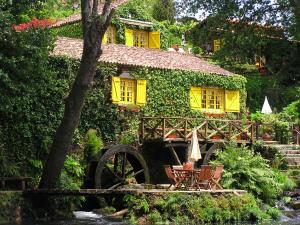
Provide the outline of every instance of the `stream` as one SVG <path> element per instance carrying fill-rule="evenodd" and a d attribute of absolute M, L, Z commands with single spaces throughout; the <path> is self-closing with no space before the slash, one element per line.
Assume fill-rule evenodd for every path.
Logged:
<path fill-rule="evenodd" d="M 127 224 L 123 222 L 115 221 L 108 220 L 101 215 L 93 213 L 94 212 L 89 212 L 77 211 L 79 212 L 74 212 L 75 218 L 70 220 L 63 220 L 48 222 L 50 221 L 27 221 L 22 223 L 17 225 L 127 225 Z M 282 216 L 281 220 L 277 222 L 266 223 L 260 224 L 248 224 L 244 223 L 238 225 L 300 225 L 300 211 L 296 211 L 288 208 L 283 213 L 287 215 Z M 18 224 L 11 223 L 9 224 L 2 224 L 5 225 L 16 225 Z"/>

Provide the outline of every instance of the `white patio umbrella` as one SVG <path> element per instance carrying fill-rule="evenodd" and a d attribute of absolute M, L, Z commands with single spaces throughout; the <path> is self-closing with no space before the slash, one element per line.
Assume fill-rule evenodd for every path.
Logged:
<path fill-rule="evenodd" d="M 265 98 L 264 103 L 262 108 L 261 113 L 266 114 L 271 114 L 272 112 L 272 110 L 270 106 L 266 95 Z"/>
<path fill-rule="evenodd" d="M 201 154 L 199 145 L 198 141 L 197 132 L 195 128 L 192 133 L 192 138 L 190 146 L 191 152 L 191 154 L 189 158 L 190 161 L 194 161 L 195 162 L 199 160 L 200 158 L 201 160 Z"/>

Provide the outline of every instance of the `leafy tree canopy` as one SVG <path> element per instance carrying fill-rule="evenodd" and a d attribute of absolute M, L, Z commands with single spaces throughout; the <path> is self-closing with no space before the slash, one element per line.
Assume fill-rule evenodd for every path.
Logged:
<path fill-rule="evenodd" d="M 156 20 L 161 21 L 168 20 L 172 22 L 174 22 L 176 14 L 176 11 L 175 6 L 173 0 L 156 0 L 156 1 L 153 8 L 153 16 Z"/>
<path fill-rule="evenodd" d="M 244 22 L 255 22 L 265 24 L 281 26 L 284 28 L 286 28 L 289 33 L 289 37 L 300 40 L 300 1 L 294 0 L 224 0 L 190 0 L 182 1 L 180 0 L 178 5 L 188 13 L 194 14 L 200 12 L 204 12 L 208 15 L 216 17 L 223 20 L 226 19 L 237 19 Z"/>

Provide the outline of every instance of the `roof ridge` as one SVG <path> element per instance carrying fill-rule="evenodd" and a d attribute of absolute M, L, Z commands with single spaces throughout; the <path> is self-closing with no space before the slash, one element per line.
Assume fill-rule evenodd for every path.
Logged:
<path fill-rule="evenodd" d="M 161 69 L 165 69 L 189 71 L 200 72 L 220 75 L 225 76 L 230 76 L 234 74 L 224 69 L 219 66 L 211 64 L 203 59 L 191 54 L 185 54 L 158 49 L 140 48 L 141 47 L 128 46 L 120 44 L 110 44 L 108 45 L 102 45 L 103 52 L 99 60 L 100 62 L 113 63 L 123 65 L 145 67 Z M 83 45 L 83 40 L 74 38 L 63 37 L 59 37 L 56 42 L 56 45 L 53 52 L 53 55 L 62 55 L 75 58 L 81 58 Z"/>

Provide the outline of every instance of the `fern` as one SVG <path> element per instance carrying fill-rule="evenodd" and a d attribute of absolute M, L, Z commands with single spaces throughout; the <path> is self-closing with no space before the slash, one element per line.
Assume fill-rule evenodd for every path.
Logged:
<path fill-rule="evenodd" d="M 222 185 L 226 188 L 230 188 L 243 189 L 254 194 L 256 196 L 268 203 L 272 202 L 275 199 L 288 187 L 293 187 L 293 182 L 286 177 L 280 177 L 283 176 L 280 172 L 276 172 L 270 168 L 269 161 L 263 158 L 260 154 L 256 154 L 250 149 L 244 146 L 238 147 L 235 143 L 231 143 L 226 149 L 217 153 L 217 159 L 210 163 L 215 166 L 220 164 L 224 164 L 224 173 L 222 177 Z"/>

